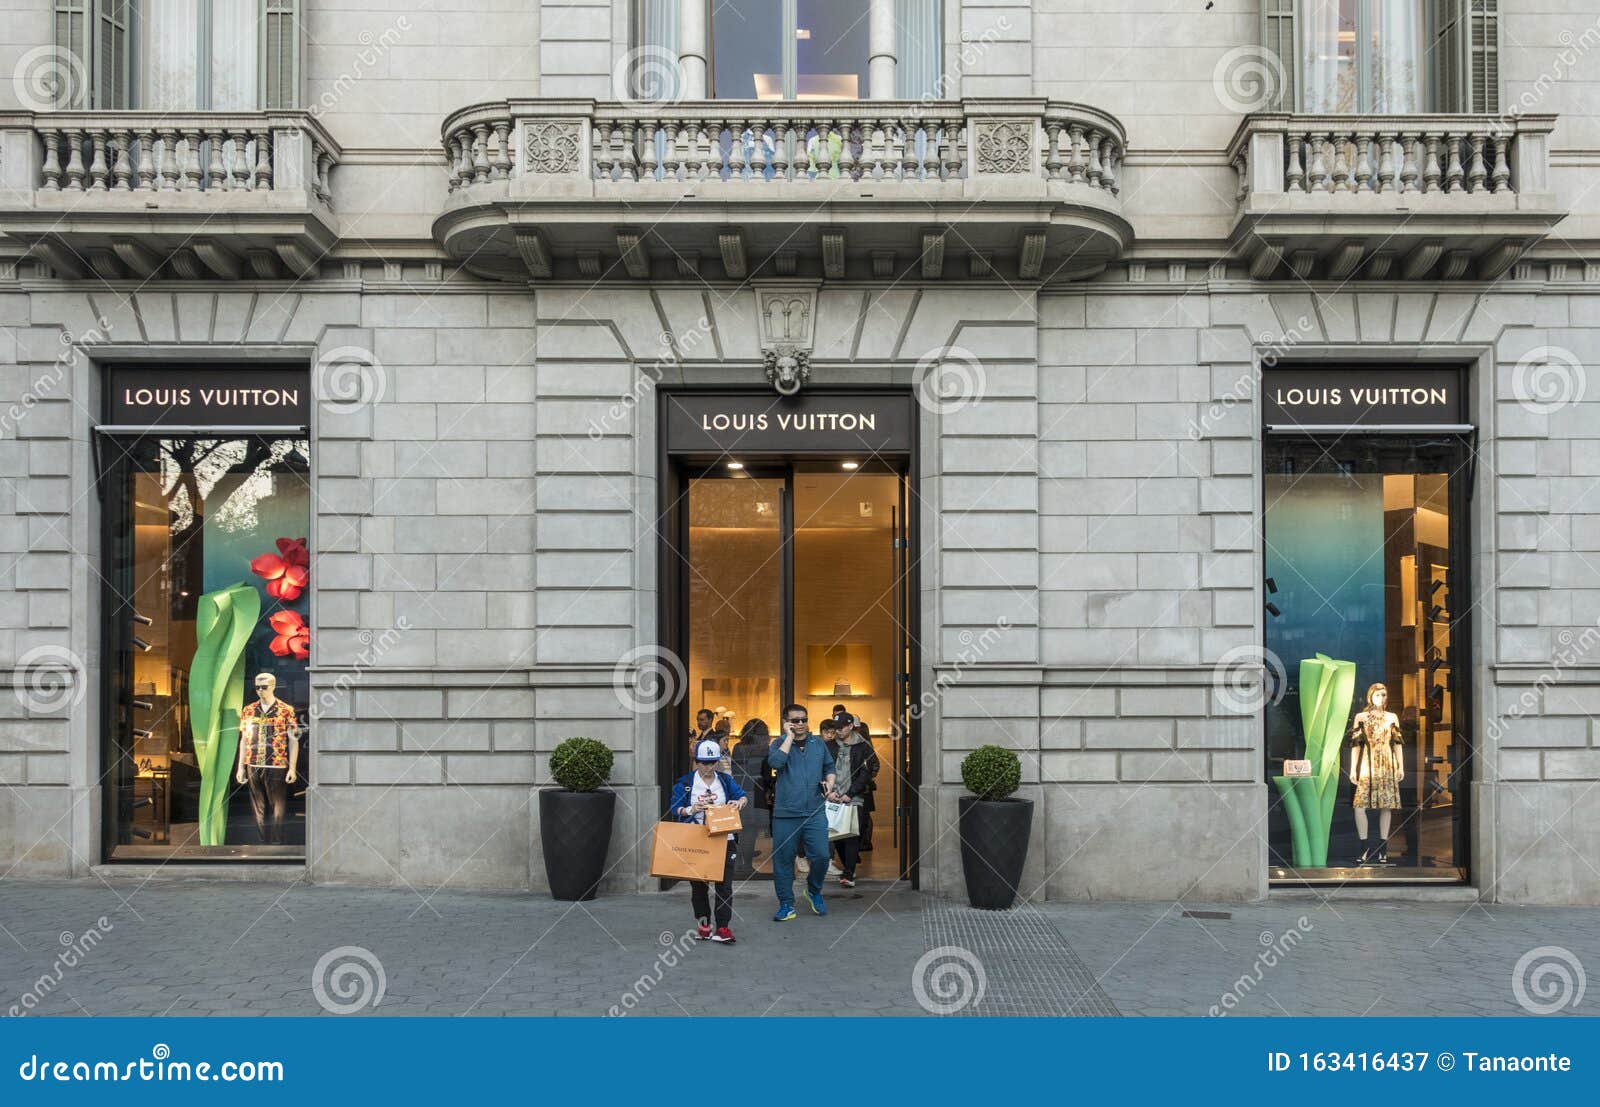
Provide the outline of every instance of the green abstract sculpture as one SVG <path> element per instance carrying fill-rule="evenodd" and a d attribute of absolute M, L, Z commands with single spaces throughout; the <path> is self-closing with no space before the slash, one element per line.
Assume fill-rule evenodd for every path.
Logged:
<path fill-rule="evenodd" d="M 1312 771 L 1310 776 L 1279 776 L 1272 779 L 1283 799 L 1290 827 L 1293 859 L 1296 868 L 1326 867 L 1333 808 L 1340 778 L 1340 754 L 1354 694 L 1356 675 L 1354 662 L 1335 660 L 1320 652 L 1314 658 L 1301 660 L 1299 672 L 1299 701 L 1306 752 Z"/>
<path fill-rule="evenodd" d="M 239 718 L 245 694 L 244 653 L 260 614 L 261 596 L 254 586 L 243 582 L 200 596 L 197 606 L 197 647 L 191 666 L 189 700 L 192 732 L 201 780 L 199 803 L 199 842 L 206 846 L 223 845 L 226 828 L 226 801 L 239 738 Z"/>

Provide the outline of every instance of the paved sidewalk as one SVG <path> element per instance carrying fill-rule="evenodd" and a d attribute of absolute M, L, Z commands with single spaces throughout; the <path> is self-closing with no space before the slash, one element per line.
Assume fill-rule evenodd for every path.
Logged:
<path fill-rule="evenodd" d="M 904 1014 L 1015 1015 L 1278 1014 L 1516 1014 L 1541 1006 L 1576 1015 L 1600 1010 L 1600 993 L 1572 1003 L 1583 968 L 1600 966 L 1600 911 L 1417 903 L 1281 901 L 1253 905 L 1053 904 L 994 915 L 896 888 L 830 892 L 830 916 L 772 924 L 770 886 L 753 882 L 736 899 L 738 945 L 716 946 L 691 940 L 687 890 L 560 905 L 545 897 L 192 881 L 0 883 L 0 1014 L 159 1015 L 358 1013 L 460 1015 L 767 1015 Z M 1539 947 L 1552 947 L 1526 966 L 1521 1005 L 1512 977 L 1520 958 Z M 1185 918 L 1185 908 L 1228 918 Z"/>

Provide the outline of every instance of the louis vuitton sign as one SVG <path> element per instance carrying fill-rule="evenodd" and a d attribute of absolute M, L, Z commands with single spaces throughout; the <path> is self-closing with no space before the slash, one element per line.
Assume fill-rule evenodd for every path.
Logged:
<path fill-rule="evenodd" d="M 1361 426 L 1406 425 L 1440 426 L 1461 424 L 1464 420 L 1461 372 L 1452 368 L 1397 366 L 1356 366 L 1348 367 L 1268 369 L 1262 373 L 1262 420 L 1269 426 Z"/>
<path fill-rule="evenodd" d="M 311 403 L 309 373 L 302 368 L 151 367 L 136 365 L 111 367 L 108 374 L 108 419 L 112 424 L 135 426 L 185 425 L 190 426 L 307 426 Z"/>
<path fill-rule="evenodd" d="M 915 406 L 908 394 L 806 392 L 786 397 L 768 393 L 670 393 L 663 400 L 668 451 L 675 453 L 734 455 L 745 453 L 902 453 L 911 450 Z"/>

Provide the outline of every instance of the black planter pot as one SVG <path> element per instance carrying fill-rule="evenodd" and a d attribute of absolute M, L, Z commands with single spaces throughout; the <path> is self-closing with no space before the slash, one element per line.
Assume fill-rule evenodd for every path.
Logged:
<path fill-rule="evenodd" d="M 983 800 L 968 794 L 959 799 L 959 826 L 962 864 L 969 902 L 975 908 L 1001 910 L 1011 907 L 1016 898 L 1028 850 L 1034 803 L 1030 799 Z"/>
<path fill-rule="evenodd" d="M 604 870 L 611 835 L 616 794 L 607 790 L 583 793 L 557 789 L 546 789 L 539 792 L 541 844 L 546 873 L 552 897 L 558 900 L 577 901 L 594 899 Z"/>

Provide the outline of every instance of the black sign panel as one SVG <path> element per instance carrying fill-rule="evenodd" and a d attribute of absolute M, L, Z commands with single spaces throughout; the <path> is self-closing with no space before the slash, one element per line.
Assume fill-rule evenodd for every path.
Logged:
<path fill-rule="evenodd" d="M 802 392 L 789 398 L 770 393 L 671 393 L 664 398 L 668 452 L 697 454 L 786 453 L 903 453 L 911 451 L 915 406 L 909 394 Z"/>
<path fill-rule="evenodd" d="M 275 426 L 293 427 L 309 425 L 311 404 L 309 373 L 303 368 L 279 367 L 218 368 L 214 367 L 173 368 L 136 366 L 112 366 L 108 373 L 108 422 L 117 425 L 144 426 Z"/>
<path fill-rule="evenodd" d="M 1351 367 L 1272 369 L 1263 370 L 1263 420 L 1266 425 L 1304 426 L 1460 425 L 1466 421 L 1461 374 L 1457 369 L 1424 367 L 1355 366 Z"/>

